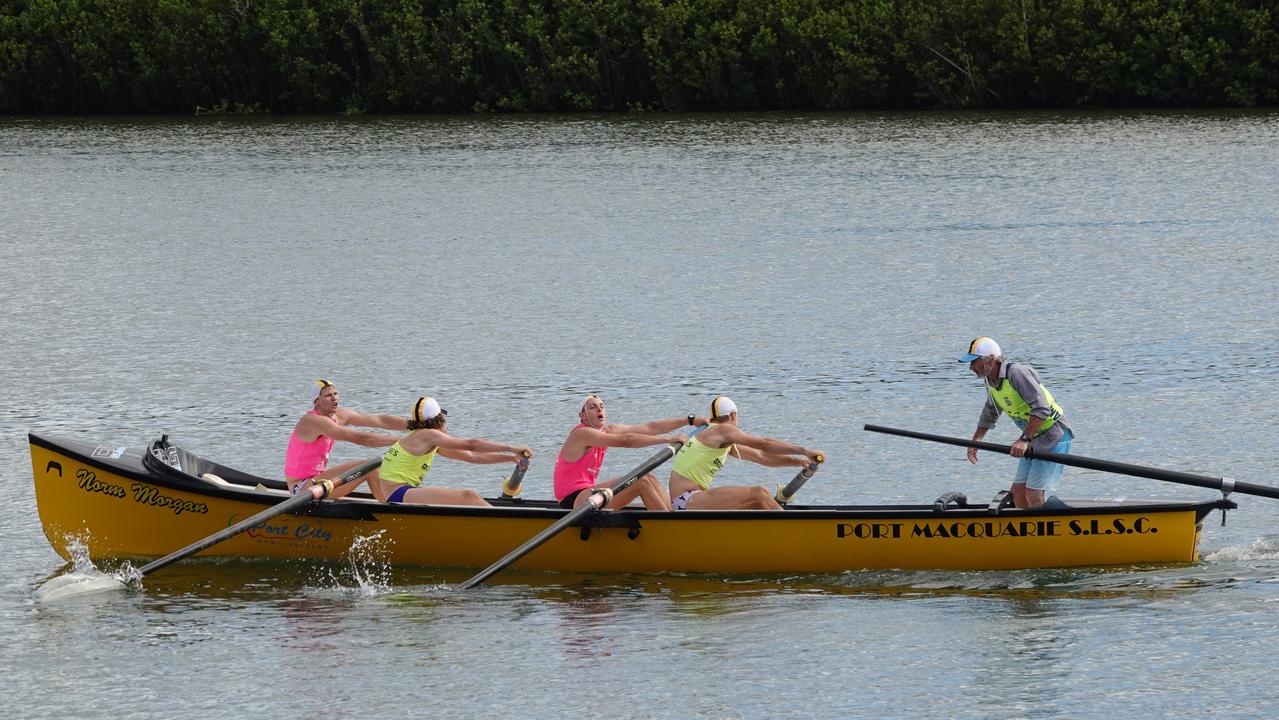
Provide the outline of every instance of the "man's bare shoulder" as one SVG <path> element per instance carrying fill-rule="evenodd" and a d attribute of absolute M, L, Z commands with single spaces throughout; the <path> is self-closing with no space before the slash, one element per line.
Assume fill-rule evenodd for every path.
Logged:
<path fill-rule="evenodd" d="M 565 443 L 565 447 L 571 443 L 578 444 L 589 445 L 598 438 L 600 433 L 607 432 L 608 425 L 601 429 L 594 428 L 582 425 L 571 429 L 566 438 Z"/>

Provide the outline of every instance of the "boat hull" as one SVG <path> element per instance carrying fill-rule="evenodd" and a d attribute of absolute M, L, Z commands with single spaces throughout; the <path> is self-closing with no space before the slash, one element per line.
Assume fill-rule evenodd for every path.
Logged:
<path fill-rule="evenodd" d="M 1156 502 L 1085 501 L 1069 509 L 1029 511 L 1005 509 L 994 515 L 985 506 L 936 511 L 932 505 L 795 507 L 780 511 L 690 511 L 663 513 L 633 510 L 599 513 L 566 530 L 520 560 L 516 568 L 570 572 L 827 573 L 866 569 L 928 569 L 981 570 L 1195 562 L 1203 517 L 1214 508 L 1235 507 L 1227 500 Z M 206 464 L 237 481 L 205 481 L 187 468 L 158 463 L 157 443 L 124 449 L 30 436 L 30 446 L 38 509 L 46 535 L 54 550 L 67 559 L 81 546 L 91 559 L 159 557 L 217 532 L 289 497 L 277 489 L 256 490 L 252 478 L 186 453 L 174 465 Z M 383 563 L 484 568 L 565 515 L 553 503 L 509 501 L 494 508 L 383 505 L 367 499 L 314 502 L 301 512 L 279 516 L 199 553 L 204 556 L 346 559 L 355 547 Z"/>

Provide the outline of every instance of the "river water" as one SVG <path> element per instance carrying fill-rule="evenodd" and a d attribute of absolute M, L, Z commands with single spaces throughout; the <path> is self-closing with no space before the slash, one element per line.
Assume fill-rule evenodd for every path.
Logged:
<path fill-rule="evenodd" d="M 969 437 L 982 402 L 982 389 L 956 358 L 975 335 L 994 335 L 1012 358 L 1035 364 L 1074 422 L 1077 454 L 1279 485 L 1278 413 L 1272 403 L 1279 378 L 1278 115 L 1164 114 L 631 116 L 627 118 L 0 119 L 0 366 L 9 378 L 0 427 L 0 477 L 9 499 L 0 515 L 0 641 L 9 714 L 21 718 L 236 717 L 867 717 L 1045 718 L 1182 714 L 1195 707 L 1216 716 L 1263 717 L 1278 713 L 1279 504 L 1239 495 L 1240 510 L 1208 519 L 1196 566 L 973 573 L 850 572 L 832 576 L 586 576 L 506 572 L 476 593 L 451 589 L 466 573 L 342 563 L 187 561 L 150 576 L 140 589 L 46 602 L 35 591 L 66 568 L 44 539 L 34 504 L 27 431 L 135 447 L 161 433 L 202 455 L 261 475 L 278 475 L 287 435 L 315 376 L 337 381 L 347 406 L 401 414 L 424 392 L 443 401 L 454 433 L 529 444 L 536 453 L 524 493 L 549 497 L 551 464 L 584 392 L 603 392 L 614 422 L 701 413 L 716 393 L 735 398 L 746 429 L 826 450 L 830 461 L 803 490 L 805 502 L 926 502 L 951 489 L 985 500 L 1009 481 L 1012 461 L 988 454 L 971 467 L 960 449 L 862 432 L 864 422 Z M 1214 491 L 1068 468 L 1065 495 L 1211 498 Z M 432 481 L 495 493 L 500 470 L 445 462 Z M 775 486 L 791 473 L 734 463 L 717 482 Z M 604 471 L 619 475 L 650 453 L 614 450 Z M 1007 423 L 989 439 L 1013 439 Z"/>

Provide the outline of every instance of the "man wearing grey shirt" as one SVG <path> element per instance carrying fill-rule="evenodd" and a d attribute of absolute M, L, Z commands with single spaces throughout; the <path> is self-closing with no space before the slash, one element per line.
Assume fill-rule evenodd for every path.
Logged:
<path fill-rule="evenodd" d="M 1022 431 L 1020 437 L 1011 444 L 1010 454 L 1020 459 L 1011 489 L 1015 505 L 1020 508 L 1042 507 L 1048 499 L 1054 498 L 1065 466 L 1058 463 L 1024 457 L 1028 448 L 1067 455 L 1074 435 L 1062 409 L 1041 382 L 1035 369 L 1026 364 L 1008 362 L 998 344 L 990 337 L 979 337 L 969 344 L 969 352 L 957 360 L 969 364 L 971 370 L 984 380 L 987 396 L 972 440 L 979 442 L 996 423 L 1001 413 L 1006 413 Z M 977 463 L 977 450 L 971 447 L 967 453 L 970 463 Z"/>

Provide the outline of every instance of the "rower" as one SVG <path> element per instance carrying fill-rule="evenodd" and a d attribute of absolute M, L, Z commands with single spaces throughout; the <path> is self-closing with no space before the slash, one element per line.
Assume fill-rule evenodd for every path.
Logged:
<path fill-rule="evenodd" d="M 370 487 L 378 501 L 393 504 L 408 503 L 427 504 L 489 506 L 488 502 L 473 490 L 424 486 L 423 482 L 437 455 L 473 464 L 522 463 L 533 456 L 528 446 L 510 445 L 477 438 L 466 438 L 449 435 L 447 431 L 447 413 L 434 398 L 423 396 L 415 400 L 407 426 L 410 432 L 392 445 L 384 456 L 380 470 L 369 480 Z"/>
<path fill-rule="evenodd" d="M 284 474 L 290 492 L 296 494 L 315 482 L 333 479 L 364 462 L 358 459 L 328 468 L 330 454 L 336 440 L 374 448 L 388 447 L 396 441 L 396 436 L 351 429 L 350 425 L 391 430 L 405 430 L 408 421 L 400 416 L 366 414 L 341 406 L 338 388 L 327 379 L 314 380 L 311 386 L 312 409 L 303 414 L 295 425 L 288 442 Z M 349 493 L 366 479 L 362 475 L 358 480 L 335 489 L 331 497 L 336 499 Z"/>
<path fill-rule="evenodd" d="M 579 422 L 569 433 L 557 457 L 554 474 L 554 493 L 562 508 L 576 508 L 586 503 L 592 492 L 598 488 L 611 489 L 621 478 L 598 479 L 606 450 L 611 447 L 636 448 L 675 443 L 683 444 L 688 438 L 682 434 L 672 434 L 681 427 L 702 424 L 707 420 L 690 414 L 685 417 L 654 420 L 644 424 L 631 425 L 607 422 L 605 402 L 599 395 L 591 394 L 585 397 L 579 407 Z M 640 498 L 646 509 L 667 511 L 671 509 L 669 499 L 656 476 L 651 473 L 646 473 L 612 496 L 609 506 L 616 508 L 626 507 L 633 499 Z"/>
<path fill-rule="evenodd" d="M 676 457 L 668 484 L 673 509 L 764 509 L 781 510 L 781 505 L 764 486 L 736 486 L 710 487 L 713 476 L 722 468 L 730 452 L 740 459 L 771 467 L 799 466 L 808 468 L 824 461 L 824 453 L 775 439 L 747 434 L 738 426 L 738 406 L 730 399 L 720 395 L 711 402 L 709 427 L 688 441 Z"/>

